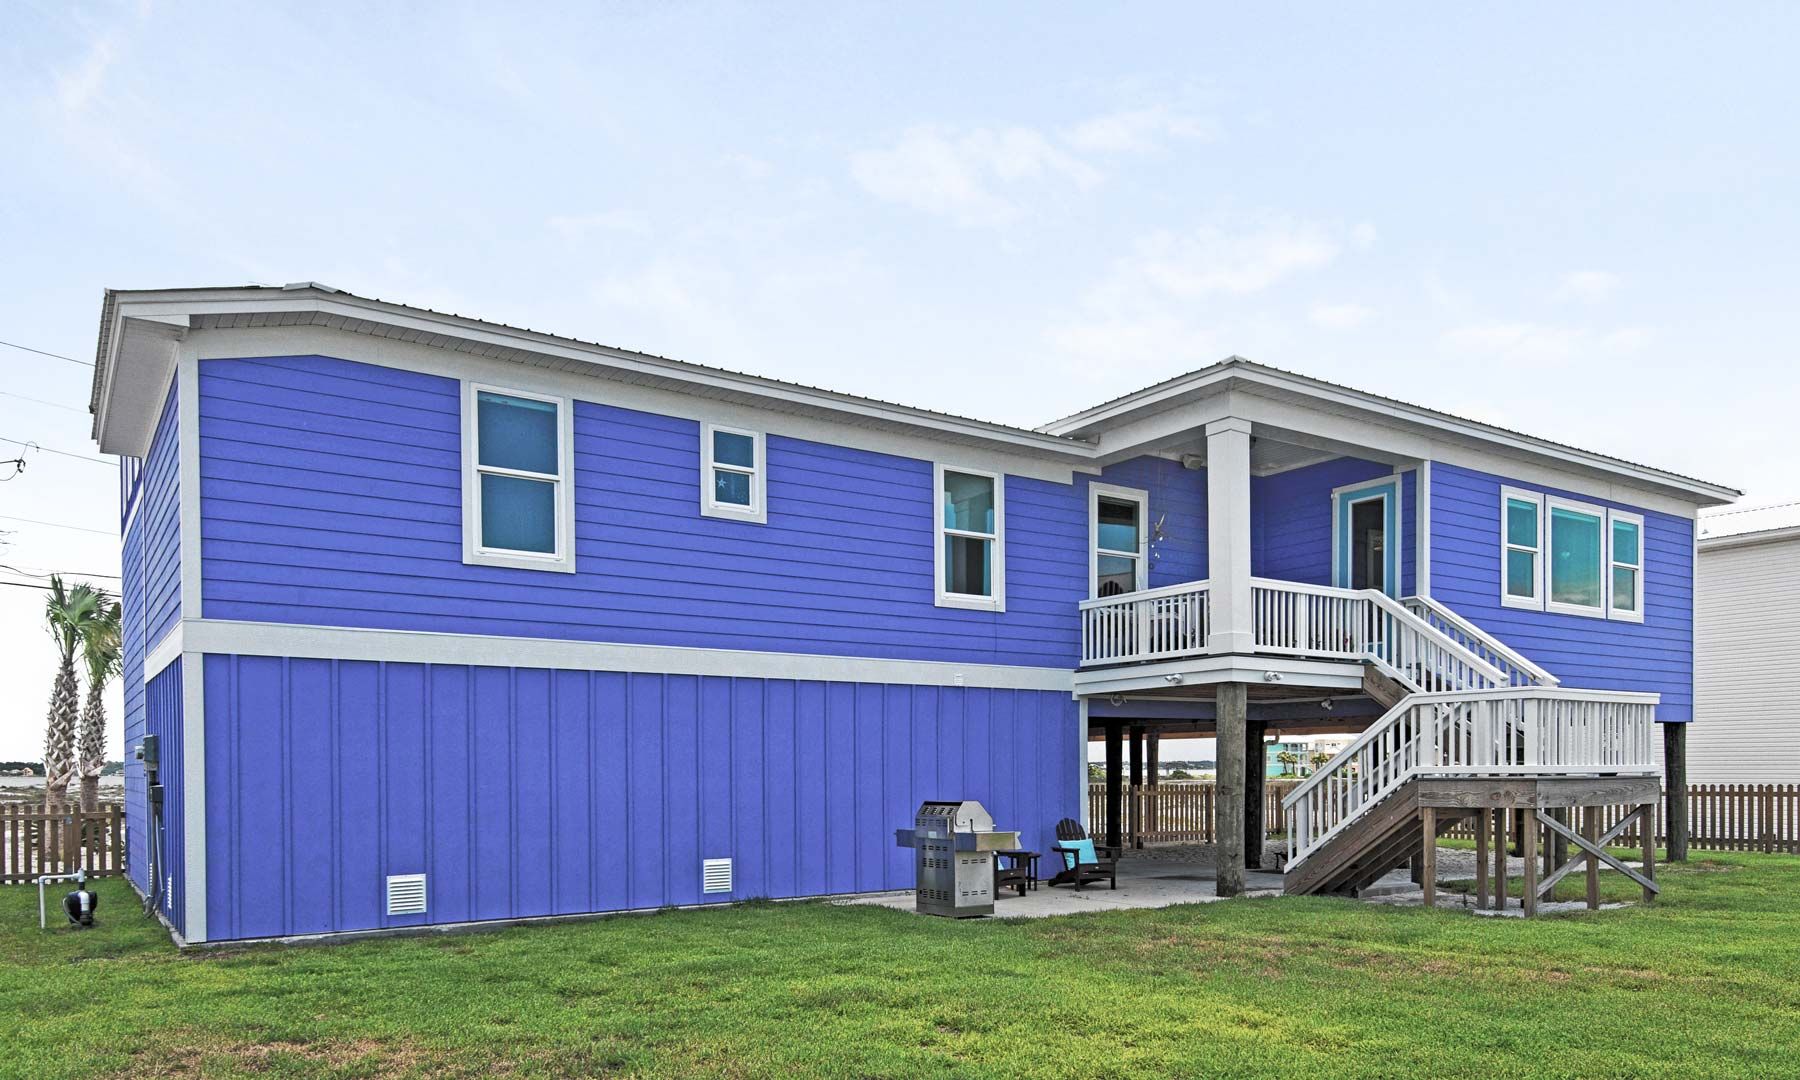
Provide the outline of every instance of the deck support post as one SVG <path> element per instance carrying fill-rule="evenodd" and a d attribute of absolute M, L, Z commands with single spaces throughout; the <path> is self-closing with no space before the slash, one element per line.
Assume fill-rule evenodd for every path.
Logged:
<path fill-rule="evenodd" d="M 1216 702 L 1217 729 L 1216 828 L 1216 894 L 1221 897 L 1237 896 L 1244 891 L 1246 754 L 1247 744 L 1247 686 L 1242 683 L 1218 683 Z"/>
<path fill-rule="evenodd" d="M 1591 851 L 1586 854 L 1586 899 L 1588 910 L 1598 910 L 1600 905 L 1599 892 L 1599 860 Z M 1599 837 L 1599 806 L 1583 806 L 1581 835 L 1592 844 L 1597 844 Z"/>
<path fill-rule="evenodd" d="M 1160 776 L 1160 737 L 1159 728 L 1149 728 L 1146 735 L 1146 783 L 1152 794 L 1147 803 L 1145 828 L 1154 834 L 1160 829 L 1159 802 L 1154 796 L 1154 791 L 1158 788 Z"/>
<path fill-rule="evenodd" d="M 1654 825 L 1657 807 L 1654 802 L 1641 807 L 1641 817 L 1639 827 L 1642 844 L 1642 874 L 1653 882 L 1655 878 L 1655 866 L 1656 850 Z M 1642 899 L 1645 904 L 1653 902 L 1656 895 L 1656 890 L 1647 885 L 1642 888 Z"/>
<path fill-rule="evenodd" d="M 1507 903 L 1508 848 L 1506 835 L 1509 811 L 1498 808 L 1492 811 L 1493 847 L 1493 910 L 1505 911 Z"/>
<path fill-rule="evenodd" d="M 1539 875 L 1538 850 L 1539 831 L 1541 827 L 1534 812 L 1529 812 L 1529 816 L 1523 816 L 1515 822 L 1523 865 L 1523 884 L 1521 896 L 1522 915 L 1526 918 L 1531 918 L 1537 914 Z"/>
<path fill-rule="evenodd" d="M 1475 908 L 1486 909 L 1489 905 L 1489 885 L 1488 836 L 1490 812 L 1487 808 L 1480 808 L 1475 813 L 1474 824 L 1476 851 Z"/>
<path fill-rule="evenodd" d="M 1253 870 L 1261 870 L 1266 839 L 1266 776 L 1267 772 L 1266 721 L 1246 721 L 1246 749 L 1244 810 L 1245 826 L 1245 868 Z"/>
<path fill-rule="evenodd" d="M 1122 846 L 1121 830 L 1122 822 L 1122 724 L 1115 720 L 1108 720 L 1105 727 L 1106 763 L 1105 772 L 1106 834 L 1105 845 L 1117 849 Z"/>
<path fill-rule="evenodd" d="M 1421 808 L 1422 843 L 1419 859 L 1419 879 L 1423 892 L 1423 905 L 1429 909 L 1436 906 L 1436 861 L 1437 811 L 1435 807 L 1427 806 Z"/>
<path fill-rule="evenodd" d="M 1143 848 L 1142 789 L 1144 776 L 1143 759 L 1145 736 L 1145 726 L 1134 724 L 1130 730 L 1130 791 L 1128 819 L 1129 842 L 1133 848 Z"/>
<path fill-rule="evenodd" d="M 1688 857 L 1689 831 L 1686 760 L 1686 723 L 1663 723 L 1664 747 L 1664 774 L 1666 809 L 1665 816 L 1667 860 L 1674 862 L 1685 862 Z"/>

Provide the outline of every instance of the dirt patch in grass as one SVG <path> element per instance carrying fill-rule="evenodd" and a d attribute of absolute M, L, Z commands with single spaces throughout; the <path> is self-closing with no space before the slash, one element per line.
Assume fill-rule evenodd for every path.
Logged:
<path fill-rule="evenodd" d="M 192 1031 L 174 1034 L 169 1044 L 149 1047 L 134 1055 L 131 1066 L 119 1074 L 134 1077 L 188 1077 L 218 1075 L 221 1071 L 259 1073 L 295 1069 L 371 1077 L 507 1075 L 511 1069 L 496 1072 L 492 1061 L 475 1068 L 457 1063 L 444 1054 L 408 1040 L 387 1040 L 371 1038 L 251 1042 L 223 1040 Z"/>

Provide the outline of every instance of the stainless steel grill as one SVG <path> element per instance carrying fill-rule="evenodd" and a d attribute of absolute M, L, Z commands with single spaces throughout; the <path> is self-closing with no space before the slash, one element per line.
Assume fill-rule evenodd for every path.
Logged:
<path fill-rule="evenodd" d="M 968 917 L 992 914 L 994 907 L 994 852 L 1019 848 L 1018 832 L 995 830 L 992 817 L 978 801 L 926 801 L 919 806 L 913 828 L 896 830 L 896 845 L 915 849 L 916 909 L 922 913 L 953 917 Z"/>

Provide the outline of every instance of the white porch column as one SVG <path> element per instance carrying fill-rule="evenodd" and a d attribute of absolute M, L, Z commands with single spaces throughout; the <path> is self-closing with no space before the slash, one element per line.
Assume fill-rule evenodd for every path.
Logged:
<path fill-rule="evenodd" d="M 1207 463 L 1210 618 L 1209 651 L 1216 653 L 1249 653 L 1253 651 L 1253 616 L 1251 601 L 1250 421 L 1228 416 L 1206 425 Z"/>

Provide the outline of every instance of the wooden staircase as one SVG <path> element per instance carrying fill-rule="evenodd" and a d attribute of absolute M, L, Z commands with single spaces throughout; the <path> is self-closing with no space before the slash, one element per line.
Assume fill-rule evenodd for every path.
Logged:
<path fill-rule="evenodd" d="M 1423 850 L 1427 817 L 1434 822 L 1434 836 L 1475 815 L 1526 804 L 1517 800 L 1521 786 L 1535 801 L 1541 780 L 1655 775 L 1654 695 L 1567 689 L 1520 656 L 1434 601 L 1412 598 L 1399 632 L 1380 635 L 1366 654 L 1365 689 L 1388 712 L 1284 799 L 1291 856 L 1286 867 L 1285 892 L 1354 895 Z"/>

